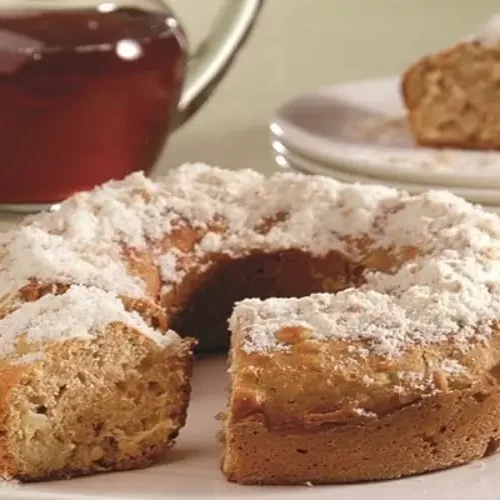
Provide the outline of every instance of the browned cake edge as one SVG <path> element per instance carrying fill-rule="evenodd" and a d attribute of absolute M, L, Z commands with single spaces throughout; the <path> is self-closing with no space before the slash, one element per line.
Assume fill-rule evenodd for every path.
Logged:
<path fill-rule="evenodd" d="M 486 385 L 469 390 L 431 396 L 387 415 L 374 418 L 362 417 L 341 424 L 329 423 L 327 417 L 309 428 L 268 429 L 262 414 L 228 424 L 223 470 L 228 480 L 244 484 L 273 484 L 336 483 L 397 478 L 451 467 L 490 455 L 497 451 L 500 441 L 500 390 Z"/>

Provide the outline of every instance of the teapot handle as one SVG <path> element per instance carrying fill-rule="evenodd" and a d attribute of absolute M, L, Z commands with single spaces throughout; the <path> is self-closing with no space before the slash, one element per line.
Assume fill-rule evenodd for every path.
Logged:
<path fill-rule="evenodd" d="M 261 9 L 264 0 L 227 0 L 217 17 L 211 31 L 190 57 L 185 85 L 180 98 L 174 128 L 178 128 L 197 112 L 223 78 L 233 61 L 235 56 L 243 45 L 252 29 Z"/>

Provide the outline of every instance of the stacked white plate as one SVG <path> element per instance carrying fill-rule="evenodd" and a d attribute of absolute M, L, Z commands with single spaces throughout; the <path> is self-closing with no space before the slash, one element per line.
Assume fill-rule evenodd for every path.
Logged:
<path fill-rule="evenodd" d="M 328 175 L 344 182 L 356 183 L 381 184 L 416 193 L 432 189 L 449 190 L 474 203 L 481 204 L 490 210 L 500 213 L 500 152 L 485 152 L 448 149 L 439 150 L 423 148 L 415 145 L 408 130 L 404 108 L 400 98 L 398 77 L 360 81 L 327 87 L 292 99 L 278 109 L 270 125 L 272 150 L 276 161 L 281 167 L 312 174 Z"/>

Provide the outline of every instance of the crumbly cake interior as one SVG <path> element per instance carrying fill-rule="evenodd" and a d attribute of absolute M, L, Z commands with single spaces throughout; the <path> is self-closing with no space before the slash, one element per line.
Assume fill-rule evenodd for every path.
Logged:
<path fill-rule="evenodd" d="M 424 145 L 435 145 L 479 149 L 499 148 L 500 127 L 498 117 L 500 113 L 499 101 L 500 93 L 498 83 L 500 76 L 500 15 L 496 14 L 480 26 L 471 34 L 463 38 L 458 45 L 448 50 L 425 57 L 414 65 L 403 77 L 403 93 L 411 115 L 410 124 L 415 131 L 418 142 Z"/>
<path fill-rule="evenodd" d="M 420 140 L 423 144 L 438 141 L 444 145 L 450 145 L 469 142 L 473 148 L 478 144 L 494 147 L 500 135 L 500 125 L 497 120 L 500 113 L 498 80 L 500 73 L 500 49 L 498 45 L 485 48 L 479 43 L 464 45 L 459 51 L 449 51 L 438 59 L 434 56 L 427 59 L 422 66 L 410 73 L 407 85 L 407 101 L 418 103 L 418 107 L 413 110 L 414 127 L 419 130 Z"/>
<path fill-rule="evenodd" d="M 13 454 L 16 458 L 16 479 L 47 478 L 47 471 L 56 478 L 147 465 L 167 451 L 166 441 L 175 439 L 181 416 L 178 412 L 183 406 L 180 380 L 174 380 L 179 374 L 178 359 L 172 355 L 168 356 L 160 351 L 155 355 L 147 354 L 147 347 L 138 343 L 136 337 L 126 328 L 115 328 L 113 332 L 96 340 L 91 349 L 81 350 L 67 344 L 53 355 L 52 363 L 41 361 L 36 370 L 30 370 L 19 378 L 20 387 L 14 391 L 10 398 L 13 425 L 10 430 Z M 107 378 L 102 377 L 103 367 L 116 366 Z M 83 391 L 88 391 L 92 387 L 93 398 L 86 398 Z M 57 363 L 62 358 L 66 361 L 62 367 Z"/>
<path fill-rule="evenodd" d="M 3 454 L 15 457 L 12 474 L 18 479 L 45 479 L 50 476 L 61 477 L 145 465 L 162 453 L 173 440 L 183 418 L 179 411 L 185 407 L 181 363 L 185 358 L 178 355 L 187 348 L 171 330 L 164 334 L 152 328 L 136 311 L 127 311 L 121 300 L 113 294 L 96 288 L 74 285 L 61 295 L 46 294 L 37 301 L 25 303 L 0 321 L 0 350 L 2 354 L 0 381 L 1 415 L 6 423 L 1 437 Z M 2 474 L 9 476 L 10 470 L 3 470 Z"/>

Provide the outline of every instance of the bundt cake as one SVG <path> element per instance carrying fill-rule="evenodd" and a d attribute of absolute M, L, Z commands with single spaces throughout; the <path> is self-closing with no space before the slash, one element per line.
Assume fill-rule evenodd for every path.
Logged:
<path fill-rule="evenodd" d="M 157 183 L 138 173 L 70 198 L 56 211 L 33 216 L 0 237 L 0 345 L 2 349 L 0 376 L 0 473 L 9 478 L 35 480 L 144 466 L 169 447 L 184 422 L 189 389 L 191 354 L 195 336 L 202 350 L 224 349 L 229 341 L 227 318 L 232 332 L 230 358 L 231 387 L 223 427 L 224 454 L 222 468 L 229 480 L 244 483 L 322 483 L 396 477 L 460 464 L 496 451 L 500 436 L 500 344 L 496 320 L 500 317 L 500 219 L 448 193 L 434 192 L 413 196 L 389 188 L 341 184 L 331 179 L 282 172 L 267 179 L 252 170 L 230 171 L 195 163 L 175 169 Z"/>
<path fill-rule="evenodd" d="M 410 128 L 417 144 L 433 147 L 451 147 L 469 149 L 500 149 L 500 14 L 497 14 L 477 29 L 475 33 L 467 37 L 451 48 L 426 56 L 415 63 L 403 73 L 401 86 L 403 99 L 407 109 Z"/>

